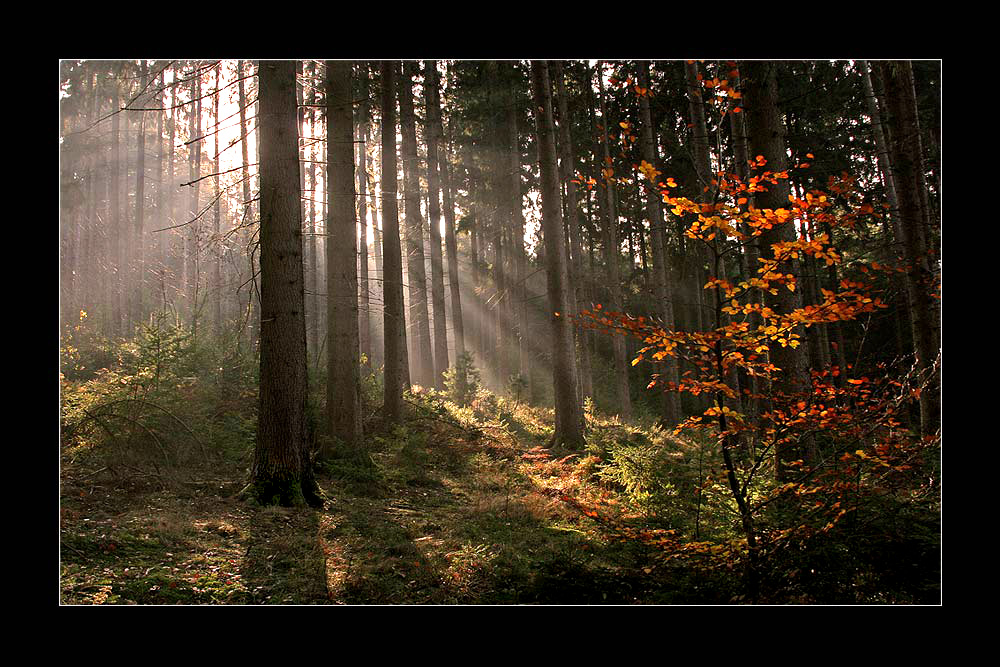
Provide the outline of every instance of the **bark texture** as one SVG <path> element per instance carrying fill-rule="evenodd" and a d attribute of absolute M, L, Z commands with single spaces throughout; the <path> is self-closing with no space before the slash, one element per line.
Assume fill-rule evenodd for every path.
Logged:
<path fill-rule="evenodd" d="M 934 368 L 940 351 L 937 327 L 937 306 L 933 297 L 935 280 L 929 259 L 926 238 L 926 211 L 923 204 L 926 194 L 922 169 L 922 151 L 911 63 L 903 60 L 880 63 L 886 95 L 890 127 L 890 160 L 899 208 L 898 229 L 906 266 L 906 285 L 916 364 L 927 382 L 919 397 L 922 436 L 933 436 L 940 427 L 940 405 L 938 371 Z"/>
<path fill-rule="evenodd" d="M 299 179 L 298 133 L 296 124 L 295 61 L 262 61 L 259 66 L 259 113 L 261 201 L 261 293 L 260 400 L 257 440 L 252 469 L 251 494 L 262 504 L 300 505 L 316 498 L 315 482 L 312 478 L 309 447 L 306 437 L 306 402 L 307 392 L 303 257 Z"/>
<path fill-rule="evenodd" d="M 403 74 L 399 81 L 399 101 L 404 193 L 404 208 L 407 257 L 407 281 L 409 296 L 409 312 L 413 333 L 414 379 L 417 384 L 427 387 L 434 387 L 434 362 L 430 329 L 423 233 L 423 221 L 420 209 L 420 190 L 415 118 L 412 87 L 415 63 L 403 62 Z"/>
<path fill-rule="evenodd" d="M 570 304 L 567 263 L 556 157 L 555 135 L 548 64 L 544 61 L 532 61 L 531 68 L 536 130 L 541 177 L 542 213 L 547 283 L 552 343 L 553 380 L 555 399 L 555 431 L 552 444 L 575 449 L 584 446 L 583 415 L 577 395 L 577 381 L 572 324 L 568 316 Z"/>
<path fill-rule="evenodd" d="M 774 62 L 753 61 L 744 64 L 740 70 L 745 73 L 745 90 L 744 94 L 749 145 L 753 156 L 761 155 L 767 160 L 765 169 L 774 173 L 787 170 L 785 132 L 777 103 L 778 93 Z M 773 345 L 770 351 L 770 361 L 781 370 L 771 385 L 771 393 L 776 396 L 797 394 L 808 389 L 805 346 L 795 348 Z M 790 190 L 787 180 L 778 180 L 776 184 L 768 184 L 766 191 L 757 193 L 754 204 L 761 209 L 776 209 L 788 206 Z M 779 481 L 788 481 L 793 474 L 789 462 L 805 457 L 805 451 L 794 443 L 779 443 L 776 449 L 776 475 Z M 802 306 L 802 294 L 797 287 L 794 292 L 782 288 L 777 295 L 765 294 L 765 305 L 777 312 L 787 313 Z M 769 249 L 772 244 L 795 239 L 796 233 L 791 221 L 764 231 L 760 238 L 760 247 Z M 778 265 L 777 271 L 799 275 L 795 261 Z"/>
<path fill-rule="evenodd" d="M 391 61 L 382 61 L 380 65 L 382 112 L 381 133 L 381 180 L 384 311 L 384 400 L 383 415 L 387 423 L 395 423 L 401 420 L 404 388 L 405 338 L 405 319 L 403 301 L 402 257 L 401 253 L 397 195 L 396 122 L 396 92 L 395 71 L 399 65 Z"/>
<path fill-rule="evenodd" d="M 352 452 L 362 444 L 362 418 L 360 388 L 360 361 L 356 215 L 355 210 L 353 120 L 350 60 L 326 61 L 327 81 L 326 95 L 327 119 L 328 208 L 326 256 L 327 328 L 329 339 L 327 354 L 328 381 L 326 395 L 330 434 Z"/>
<path fill-rule="evenodd" d="M 663 327 L 667 331 L 674 330 L 675 326 L 671 291 L 669 287 L 670 271 L 666 261 L 664 230 L 665 226 L 661 198 L 656 183 L 649 183 L 646 193 L 645 210 L 650 229 L 653 261 L 653 289 Z M 640 140 L 644 160 L 652 166 L 657 164 L 655 139 L 650 111 L 648 94 L 650 89 L 649 62 L 639 62 L 639 85 L 648 92 L 639 97 L 640 121 Z M 662 419 L 664 425 L 673 427 L 681 420 L 679 394 L 674 391 L 665 391 L 663 396 Z M 659 373 L 663 382 L 678 383 L 677 362 L 671 357 L 667 357 L 661 365 Z"/>
<path fill-rule="evenodd" d="M 444 373 L 448 367 L 448 352 L 441 225 L 439 140 L 440 109 L 435 97 L 437 86 L 437 62 L 429 59 L 425 64 L 424 87 L 425 119 L 425 132 L 427 147 L 428 217 L 429 217 L 433 326 L 434 370 L 433 377 L 433 386 L 438 389 L 444 389 Z"/>

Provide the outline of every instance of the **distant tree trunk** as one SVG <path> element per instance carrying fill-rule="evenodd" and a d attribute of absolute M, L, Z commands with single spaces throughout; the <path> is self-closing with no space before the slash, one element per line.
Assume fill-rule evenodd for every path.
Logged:
<path fill-rule="evenodd" d="M 372 250 L 375 273 L 374 282 L 370 282 L 369 293 L 374 296 L 375 303 L 382 303 L 382 318 L 372 317 L 373 336 L 379 335 L 384 341 L 384 283 L 383 246 L 382 235 L 379 225 L 379 199 L 375 185 L 375 161 L 371 154 L 379 150 L 380 140 L 375 141 L 373 136 L 373 148 L 372 153 L 365 152 L 365 169 L 368 187 L 368 191 L 373 194 L 370 198 L 372 225 Z M 373 366 L 377 368 L 384 364 L 384 345 L 372 344 Z M 381 165 L 381 156 L 377 162 Z"/>
<path fill-rule="evenodd" d="M 619 248 L 618 221 L 615 200 L 615 188 L 613 178 L 604 178 L 607 205 L 604 236 L 606 270 L 609 292 L 609 311 L 614 312 L 622 312 L 622 304 Z M 615 384 L 619 401 L 618 407 L 622 421 L 629 422 L 632 417 L 632 410 L 628 378 L 629 364 L 626 357 L 625 337 L 616 333 L 612 336 Z M 609 122 L 604 101 L 604 91 L 603 76 L 600 63 L 596 70 L 600 95 L 599 103 L 603 128 L 601 132 L 603 153 L 605 168 L 610 169 L 611 160 L 608 142 Z"/>
<path fill-rule="evenodd" d="M 165 135 L 164 131 L 165 113 L 157 113 L 156 144 L 157 163 L 156 167 L 157 181 L 155 205 L 156 217 L 155 224 L 157 230 L 167 227 L 169 223 L 164 211 L 164 193 L 167 183 L 164 173 L 164 156 L 165 150 L 169 150 L 163 143 Z M 154 271 L 162 277 L 166 264 L 166 241 L 165 232 L 156 231 Z M 158 91 L 156 101 L 157 105 L 164 104 L 165 74 L 166 66 L 160 69 L 155 85 Z M 155 287 L 155 280 L 151 284 L 151 288 L 163 290 L 162 278 L 160 285 Z"/>
<path fill-rule="evenodd" d="M 327 77 L 327 147 L 329 216 L 327 222 L 327 308 L 329 344 L 328 351 L 327 409 L 331 435 L 341 441 L 352 452 L 362 445 L 362 420 L 360 390 L 357 261 L 357 239 L 355 214 L 353 122 L 351 75 L 352 62 L 341 60 L 326 61 Z"/>
<path fill-rule="evenodd" d="M 214 332 L 217 336 L 221 336 L 223 325 L 222 296 L 223 289 L 222 274 L 223 245 L 221 230 L 221 186 L 219 173 L 220 155 L 219 127 L 221 123 L 219 110 L 220 106 L 220 77 L 222 64 L 220 60 L 215 69 L 215 93 L 213 97 L 213 118 L 214 155 L 211 161 L 212 171 L 215 175 L 213 179 L 213 239 L 210 250 L 212 259 L 212 316 Z"/>
<path fill-rule="evenodd" d="M 862 81 L 872 126 L 873 137 L 876 148 L 876 162 L 889 207 L 889 214 L 884 221 L 884 231 L 886 238 L 886 250 L 883 256 L 885 262 L 901 265 L 903 260 L 897 244 L 901 244 L 901 233 L 899 229 L 899 203 L 894 182 L 887 137 L 879 102 L 872 79 L 872 72 L 867 61 L 861 60 L 856 64 L 862 75 Z M 908 345 L 904 341 L 903 324 L 902 319 L 906 314 L 895 308 L 893 315 L 898 353 L 903 354 Z M 905 291 L 905 281 L 896 276 L 901 293 Z"/>
<path fill-rule="evenodd" d="M 237 78 L 238 82 L 238 98 L 240 121 L 240 136 L 242 167 L 241 171 L 243 204 L 242 223 L 244 227 L 243 242 L 247 250 L 248 267 L 250 278 L 247 304 L 248 328 L 251 350 L 256 346 L 259 333 L 259 306 L 257 296 L 258 292 L 257 287 L 255 253 L 253 249 L 252 218 L 252 201 L 251 179 L 249 169 L 246 112 L 247 102 L 244 81 L 244 61 L 240 60 L 238 64 Z"/>
<path fill-rule="evenodd" d="M 646 214 L 650 227 L 653 264 L 653 289 L 657 304 L 657 313 L 660 317 L 665 330 L 670 331 L 675 329 L 673 306 L 670 285 L 670 270 L 666 263 L 666 248 L 664 234 L 665 225 L 658 183 L 649 183 L 646 196 Z M 639 63 L 639 84 L 646 92 L 639 96 L 640 122 L 640 140 L 643 158 L 649 165 L 654 166 L 658 163 L 649 102 L 650 87 L 649 62 L 643 61 Z M 681 421 L 681 415 L 679 395 L 674 391 L 663 391 L 662 420 L 665 426 L 672 427 Z M 678 380 L 677 361 L 668 356 L 660 366 L 661 381 L 677 384 Z"/>
<path fill-rule="evenodd" d="M 701 79 L 696 61 L 686 61 L 685 66 L 689 112 L 692 130 L 691 149 L 698 178 L 699 200 L 706 203 L 713 201 L 718 188 L 712 167 L 711 152 L 701 89 Z M 698 280 L 695 286 L 701 319 L 705 323 L 705 314 L 714 309 L 710 304 L 708 293 L 702 288 L 710 278 L 720 277 L 725 280 L 728 274 L 725 259 L 725 235 L 718 235 L 709 243 L 701 243 L 697 244 L 703 254 L 705 270 L 697 273 Z M 728 383 L 734 390 L 739 391 L 739 381 L 737 369 L 733 367 L 729 371 Z M 727 397 L 725 401 L 731 408 L 741 411 L 739 398 L 732 399 Z M 714 405 L 714 401 L 707 393 L 703 395 L 708 405 Z M 721 315 L 721 321 L 713 326 L 724 324 L 728 319 Z"/>
<path fill-rule="evenodd" d="M 369 86 L 368 63 L 363 61 L 356 63 L 361 81 L 362 99 L 358 112 L 357 133 L 358 137 L 357 184 L 358 195 L 357 200 L 360 233 L 359 252 L 359 289 L 360 293 L 359 334 L 360 350 L 365 359 L 365 365 L 369 373 L 372 367 L 371 286 L 369 278 L 368 235 L 367 154 L 367 145 L 370 129 L 369 117 L 370 113 L 370 104 L 367 97 Z"/>
<path fill-rule="evenodd" d="M 111 170 L 109 200 L 110 223 L 109 254 L 114 273 L 109 283 L 109 298 L 106 302 L 111 304 L 110 336 L 121 335 L 123 314 L 121 296 L 123 284 L 124 260 L 121 241 L 124 235 L 120 203 L 121 199 L 120 128 L 121 107 L 120 88 L 121 67 L 118 68 L 119 77 L 112 83 L 113 89 L 112 107 L 113 113 L 111 130 L 112 134 L 110 166 Z"/>
<path fill-rule="evenodd" d="M 497 60 L 490 60 L 485 63 L 483 74 L 488 97 L 489 113 L 484 131 L 485 135 L 483 143 L 487 179 L 488 208 L 486 240 L 492 249 L 492 273 L 494 294 L 490 299 L 489 316 L 485 346 L 493 358 L 492 366 L 499 391 L 506 390 L 508 374 L 507 332 L 503 316 L 507 299 L 506 288 L 504 231 L 509 219 L 511 202 L 510 194 L 509 161 L 505 161 L 507 138 L 504 124 L 505 114 L 503 109 L 504 99 Z"/>
<path fill-rule="evenodd" d="M 403 64 L 403 74 L 399 82 L 399 101 L 402 148 L 407 257 L 407 281 L 409 288 L 409 310 L 414 333 L 416 383 L 426 387 L 434 387 L 434 365 L 430 331 L 423 237 L 423 224 L 420 209 L 420 191 L 415 120 L 412 85 L 416 63 L 406 60 Z"/>
<path fill-rule="evenodd" d="M 441 231 L 440 181 L 439 174 L 440 160 L 439 156 L 440 128 L 440 108 L 436 99 L 438 84 L 437 64 L 435 60 L 428 60 L 424 62 L 425 72 L 424 78 L 425 108 L 425 130 L 427 149 L 428 210 L 430 231 L 430 246 L 434 341 L 434 388 L 444 389 L 444 380 L 443 375 L 449 366 L 445 302 L 444 273 Z"/>
<path fill-rule="evenodd" d="M 313 106 L 316 102 L 315 82 L 304 96 L 306 102 L 305 119 L 309 127 L 309 142 L 305 149 L 306 165 L 305 170 L 308 178 L 309 188 L 307 198 L 308 202 L 307 231 L 307 248 L 309 272 L 308 292 L 309 290 L 308 311 L 311 312 L 312 326 L 308 331 L 308 345 L 316 357 L 316 364 L 319 365 L 320 346 L 322 323 L 319 294 L 320 284 L 320 259 L 318 249 L 318 231 L 315 201 L 321 196 L 316 185 L 316 175 L 317 115 Z M 306 75 L 315 81 L 315 64 L 306 69 Z M 352 145 L 352 166 L 353 164 L 353 142 Z M 353 173 L 351 177 L 353 194 Z M 351 205 L 353 210 L 354 203 L 352 199 Z M 358 237 L 354 234 L 355 243 Z"/>
<path fill-rule="evenodd" d="M 465 330 L 462 311 L 458 265 L 457 243 L 455 225 L 455 212 L 452 191 L 450 164 L 448 157 L 448 143 L 445 139 L 444 129 L 441 117 L 440 84 L 435 67 L 430 69 L 435 75 L 424 83 L 432 97 L 427 103 L 433 114 L 434 129 L 439 145 L 438 157 L 444 207 L 446 256 L 451 309 L 455 359 L 465 353 Z"/>
<path fill-rule="evenodd" d="M 135 203 L 133 268 L 129 290 L 130 297 L 129 308 L 129 320 L 133 325 L 142 319 L 143 293 L 145 282 L 145 232 L 144 228 L 145 198 L 145 130 L 145 112 L 139 112 L 137 127 L 136 195 Z M 140 90 L 144 91 L 148 82 L 148 72 L 145 60 L 140 60 Z"/>
<path fill-rule="evenodd" d="M 312 475 L 306 420 L 307 374 L 304 304 L 303 247 L 299 184 L 299 159 L 295 88 L 295 61 L 261 61 L 259 65 L 259 94 L 258 130 L 260 134 L 261 224 L 261 294 L 260 399 L 257 442 L 254 454 L 249 494 L 262 504 L 300 505 L 318 501 L 318 488 Z"/>
<path fill-rule="evenodd" d="M 163 232 L 166 254 L 163 285 L 161 289 L 163 293 L 163 307 L 165 311 L 170 303 L 175 309 L 181 273 L 180 260 L 182 234 L 175 228 L 177 224 L 175 207 L 176 201 L 176 189 L 175 171 L 177 126 L 179 118 L 177 103 L 178 80 L 181 69 L 176 64 L 172 69 L 172 77 L 168 139 L 169 144 L 167 162 L 166 185 L 166 219 L 171 229 Z M 171 296 L 168 303 L 168 279 Z"/>
<path fill-rule="evenodd" d="M 734 157 L 734 173 L 745 184 L 749 176 L 749 160 L 745 122 L 745 114 L 732 112 L 737 106 L 742 110 L 742 101 L 733 100 L 729 115 Z M 744 243 L 739 258 L 742 280 L 748 280 L 755 276 L 759 263 L 760 251 L 757 237 L 750 237 L 750 231 L 744 224 L 740 230 L 749 237 Z M 760 394 L 758 376 L 743 373 L 740 378 L 741 385 L 748 389 L 749 393 L 743 400 L 744 410 L 751 416 L 759 415 L 758 398 Z M 739 67 L 732 63 L 733 67 L 728 74 L 731 87 L 736 90 L 741 90 Z M 759 288 L 751 288 L 750 297 L 754 302 L 761 303 L 764 298 Z M 749 317 L 750 327 L 757 327 L 760 323 L 760 315 L 752 312 Z"/>
<path fill-rule="evenodd" d="M 399 65 L 392 61 L 381 61 L 380 66 L 382 93 L 381 115 L 381 195 L 382 205 L 384 317 L 384 401 L 383 412 L 385 420 L 388 424 L 398 423 L 402 418 L 405 352 L 405 317 L 403 305 L 403 284 L 397 196 L 396 131 L 396 90 L 395 73 Z"/>
<path fill-rule="evenodd" d="M 867 61 L 862 60 L 856 63 L 861 73 L 867 104 L 872 125 L 873 136 L 876 148 L 876 161 L 890 208 L 890 219 L 894 221 L 898 215 L 899 207 L 889 156 L 889 149 L 878 104 L 872 84 L 871 75 Z"/>
<path fill-rule="evenodd" d="M 529 327 L 528 321 L 527 260 L 524 244 L 525 226 L 521 185 L 521 157 L 518 124 L 518 111 L 519 107 L 514 67 L 508 63 L 508 68 L 511 74 L 511 81 L 508 87 L 509 99 L 506 106 L 509 152 L 511 162 L 512 186 L 511 190 L 512 224 L 511 230 L 512 240 L 510 245 L 513 255 L 515 276 L 516 314 L 518 333 L 518 374 L 525 381 L 530 383 L 531 373 Z M 587 360 L 589 372 L 589 356 Z"/>
<path fill-rule="evenodd" d="M 925 190 L 922 172 L 922 151 L 911 62 L 905 61 L 887 61 L 880 64 L 890 122 L 892 179 L 896 187 L 899 207 L 899 231 L 907 270 L 905 276 L 916 363 L 928 383 L 919 396 L 922 436 L 933 436 L 940 427 L 939 371 L 933 369 L 939 353 L 939 337 L 936 327 L 936 304 L 934 300 L 934 274 L 931 268 L 925 230 L 927 218 L 920 191 Z"/>
<path fill-rule="evenodd" d="M 591 278 L 583 261 L 578 207 L 576 179 L 573 156 L 573 147 L 570 130 L 571 120 L 562 61 L 552 61 L 551 74 L 555 80 L 557 104 L 559 115 L 558 129 L 562 171 L 561 179 L 566 189 L 566 224 L 568 231 L 571 258 L 569 266 L 574 291 L 572 302 L 574 316 L 578 315 L 587 303 L 586 290 Z M 590 350 L 586 340 L 587 330 L 580 327 L 574 327 L 579 364 L 580 400 L 593 396 L 593 388 Z"/>
<path fill-rule="evenodd" d="M 712 183 L 713 177 L 710 147 L 701 88 L 701 77 L 697 62 L 689 60 L 684 63 L 689 125 L 691 131 L 689 148 L 697 180 L 696 184 L 697 199 L 701 201 L 710 200 L 715 188 Z M 696 242 L 701 262 L 696 275 L 696 292 L 699 296 L 699 318 L 703 318 L 709 309 L 705 292 L 702 288 L 708 277 L 713 264 L 710 250 L 704 243 Z"/>
<path fill-rule="evenodd" d="M 787 170 L 785 132 L 777 103 L 778 93 L 774 62 L 749 61 L 740 68 L 746 73 L 744 94 L 747 129 L 751 154 L 765 157 L 767 171 L 778 172 Z M 802 346 L 796 348 L 773 345 L 770 351 L 770 362 L 782 370 L 771 383 L 772 394 L 797 394 L 808 389 L 808 380 L 805 350 Z M 777 209 L 788 205 L 789 188 L 788 181 L 779 179 L 765 191 L 756 193 L 755 204 L 759 209 Z M 776 447 L 776 474 L 778 481 L 789 481 L 794 474 L 790 462 L 804 457 L 806 453 L 790 443 Z M 782 289 L 777 295 L 765 294 L 765 305 L 778 313 L 788 313 L 802 306 L 802 292 Z M 760 247 L 767 248 L 776 243 L 796 240 L 795 226 L 788 222 L 764 231 L 760 237 Z M 777 272 L 800 275 L 794 260 L 778 265 Z"/>
<path fill-rule="evenodd" d="M 584 446 L 583 415 L 577 393 L 577 383 L 572 323 L 569 317 L 570 307 L 567 262 L 560 199 L 549 69 L 546 61 L 531 61 L 531 71 L 541 179 L 542 220 L 546 250 L 545 256 L 552 342 L 553 380 L 555 399 L 555 430 L 551 444 L 576 449 Z"/>
<path fill-rule="evenodd" d="M 130 185 L 130 146 L 133 117 L 132 113 L 123 113 L 120 146 L 121 186 L 119 207 L 121 212 L 121 235 L 118 240 L 121 255 L 120 282 L 121 331 L 123 336 L 130 337 L 132 332 L 132 316 L 134 273 L 133 253 L 135 244 Z M 131 69 L 132 63 L 124 63 L 123 67 L 124 81 L 122 108 L 126 110 L 131 103 L 133 73 Z"/>
<path fill-rule="evenodd" d="M 191 192 L 189 210 L 187 251 L 185 257 L 187 269 L 187 304 L 193 330 L 196 331 L 199 307 L 198 296 L 200 277 L 200 240 L 201 222 L 199 217 L 200 195 L 201 147 L 201 134 L 202 130 L 201 119 L 202 112 L 201 91 L 201 75 L 199 65 L 196 61 L 193 65 L 191 84 L 192 99 L 190 112 L 188 145 L 189 151 L 189 177 Z"/>

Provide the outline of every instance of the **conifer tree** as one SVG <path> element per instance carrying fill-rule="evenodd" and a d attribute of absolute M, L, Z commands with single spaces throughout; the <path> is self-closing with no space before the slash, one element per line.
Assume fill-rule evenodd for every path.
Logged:
<path fill-rule="evenodd" d="M 541 177 L 542 219 L 544 234 L 548 303 L 552 342 L 553 381 L 555 396 L 555 430 L 552 443 L 576 450 L 584 444 L 582 409 L 577 396 L 577 381 L 572 324 L 570 318 L 570 303 L 567 264 L 556 157 L 555 134 L 548 63 L 544 61 L 531 61 L 531 70 L 536 134 Z"/>
<path fill-rule="evenodd" d="M 261 61 L 258 68 L 261 211 L 260 249 L 261 285 L 260 388 L 257 438 L 248 494 L 262 504 L 300 505 L 319 501 L 318 490 L 312 472 L 306 420 L 307 373 L 303 255 L 299 182 L 299 160 L 295 89 L 295 61 Z"/>
<path fill-rule="evenodd" d="M 434 387 L 434 363 L 430 329 L 423 235 L 423 222 L 420 210 L 420 190 L 415 116 L 413 102 L 413 80 L 416 64 L 410 60 L 402 63 L 402 74 L 399 80 L 399 104 L 404 194 L 405 235 L 407 254 L 407 282 L 409 289 L 409 313 L 413 329 L 415 383 L 425 387 Z"/>
<path fill-rule="evenodd" d="M 381 87 L 381 197 L 383 244 L 384 334 L 384 399 L 383 412 L 386 422 L 393 423 L 400 421 L 402 417 L 403 394 L 405 386 L 404 366 L 406 359 L 405 317 L 403 302 L 403 282 L 397 195 L 396 124 L 396 72 L 399 65 L 392 61 L 380 61 Z"/>
<path fill-rule="evenodd" d="M 355 211 L 353 121 L 351 71 L 351 61 L 332 60 L 326 62 L 327 76 L 326 100 L 327 112 L 328 218 L 326 226 L 328 241 L 326 245 L 327 261 L 327 277 L 326 281 L 329 342 L 328 353 L 327 408 L 331 434 L 352 451 L 361 445 L 362 421 L 360 391 L 357 260 L 357 240 Z"/>

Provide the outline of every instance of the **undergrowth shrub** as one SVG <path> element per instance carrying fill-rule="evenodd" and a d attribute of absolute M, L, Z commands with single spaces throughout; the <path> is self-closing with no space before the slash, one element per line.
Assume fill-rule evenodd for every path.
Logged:
<path fill-rule="evenodd" d="M 248 351 L 197 335 L 167 315 L 157 314 L 136 328 L 134 337 L 111 343 L 86 330 L 85 326 L 76 327 L 64 341 L 61 380 L 61 437 L 70 461 L 93 458 L 117 477 L 143 478 L 148 476 L 164 482 L 184 477 L 194 469 L 226 458 L 240 458 L 252 444 L 255 425 L 256 388 L 254 359 Z M 104 361 L 111 362 L 97 369 L 90 365 Z"/>
<path fill-rule="evenodd" d="M 446 390 L 451 398 L 458 404 L 464 406 L 470 404 L 477 395 L 481 387 L 481 377 L 479 369 L 474 365 L 473 354 L 467 351 L 458 356 L 455 366 L 447 369 L 444 374 L 444 381 Z"/>

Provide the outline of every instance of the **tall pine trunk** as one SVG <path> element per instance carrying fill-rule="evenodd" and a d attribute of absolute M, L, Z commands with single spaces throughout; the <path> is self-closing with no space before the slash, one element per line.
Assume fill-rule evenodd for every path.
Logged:
<path fill-rule="evenodd" d="M 361 354 L 364 355 L 366 368 L 369 373 L 372 366 L 371 286 L 369 274 L 368 234 L 368 211 L 367 166 L 368 144 L 370 129 L 369 117 L 370 113 L 370 103 L 365 95 L 358 111 L 357 133 L 358 137 L 358 158 L 356 165 L 358 195 L 357 200 L 360 236 L 359 245 L 359 321 L 359 342 Z M 368 62 L 360 62 L 356 63 L 361 81 L 361 89 L 366 96 L 369 86 Z M 373 215 L 372 221 L 374 226 L 375 219 Z"/>
<path fill-rule="evenodd" d="M 675 329 L 672 297 L 670 287 L 670 270 L 666 263 L 666 248 L 664 234 L 665 225 L 661 199 L 657 182 L 648 183 L 646 194 L 646 214 L 650 227 L 653 263 L 653 289 L 657 304 L 657 313 L 662 320 L 663 328 L 669 332 Z M 649 104 L 650 88 L 649 63 L 643 60 L 639 65 L 639 85 L 645 92 L 639 96 L 640 122 L 640 138 L 643 160 L 653 167 L 657 164 L 656 145 Z M 678 392 L 668 390 L 663 393 L 662 420 L 665 426 L 673 427 L 681 420 L 680 402 Z M 677 362 L 669 355 L 660 366 L 661 381 L 677 384 L 678 380 Z"/>
<path fill-rule="evenodd" d="M 212 323 L 216 336 L 221 335 L 223 326 L 222 294 L 223 290 L 222 277 L 222 264 L 223 246 L 221 230 L 221 188 L 219 169 L 221 149 L 219 139 L 220 123 L 220 76 L 222 66 L 221 62 L 216 65 L 215 78 L 215 93 L 213 97 L 212 117 L 214 124 L 212 132 L 214 139 L 214 154 L 211 161 L 213 176 L 213 238 L 210 250 L 212 261 Z"/>
<path fill-rule="evenodd" d="M 435 95 L 438 85 L 437 80 L 436 61 L 429 60 L 424 62 L 425 70 L 424 82 L 425 104 L 425 131 L 427 146 L 428 210 L 430 233 L 430 248 L 434 343 L 434 363 L 433 386 L 438 389 L 444 389 L 444 373 L 448 367 L 448 351 L 441 228 L 440 181 L 439 171 L 440 111 Z"/>
<path fill-rule="evenodd" d="M 381 81 L 381 184 L 383 251 L 384 331 L 384 400 L 383 413 L 385 421 L 390 424 L 401 422 L 405 379 L 404 368 L 406 361 L 405 315 L 404 311 L 402 265 L 397 196 L 396 121 L 396 75 L 398 64 L 392 61 L 382 61 L 380 65 Z"/>
<path fill-rule="evenodd" d="M 253 251 L 252 216 L 252 196 L 247 137 L 248 133 L 246 113 L 247 101 L 244 80 L 244 61 L 240 60 L 237 67 L 239 115 L 240 119 L 241 169 L 241 179 L 243 202 L 242 222 L 244 226 L 243 243 L 247 250 L 249 277 L 250 275 L 247 303 L 248 333 L 251 350 L 256 346 L 259 335 L 259 309 L 256 270 L 257 264 L 254 260 L 257 254 Z"/>
<path fill-rule="evenodd" d="M 587 303 L 586 296 L 587 286 L 590 282 L 590 276 L 583 261 L 579 218 L 577 189 L 573 155 L 573 145 L 570 132 L 571 120 L 562 61 L 553 61 L 551 73 L 555 81 L 559 121 L 558 128 L 561 159 L 561 178 L 566 190 L 566 224 L 568 231 L 571 258 L 569 266 L 573 288 L 573 314 L 577 316 Z M 587 332 L 586 328 L 574 327 L 579 365 L 580 399 L 593 398 L 593 387 L 590 351 L 586 338 Z"/>
<path fill-rule="evenodd" d="M 787 170 L 785 131 L 777 104 L 778 92 L 774 62 L 749 61 L 741 69 L 745 74 L 744 95 L 748 138 L 751 155 L 765 157 L 767 171 L 780 172 Z M 781 370 L 771 383 L 771 395 L 795 395 L 808 389 L 807 365 L 804 346 L 799 347 L 772 345 L 770 352 L 770 362 Z M 777 481 L 789 481 L 795 472 L 790 463 L 805 456 L 805 451 L 791 443 L 779 443 L 775 451 Z M 788 206 L 789 187 L 787 180 L 780 179 L 774 184 L 768 184 L 768 190 L 755 194 L 755 206 L 761 209 L 776 209 Z M 795 291 L 781 289 L 777 295 L 765 294 L 764 305 L 779 313 L 788 313 L 802 306 L 802 294 L 796 287 Z M 767 248 L 776 243 L 795 240 L 797 232 L 790 221 L 763 232 L 760 237 L 760 247 Z M 798 275 L 797 263 L 792 260 L 778 265 L 776 271 Z"/>
<path fill-rule="evenodd" d="M 312 476 L 306 414 L 307 378 L 303 252 L 299 182 L 299 160 L 294 61 L 261 61 L 259 65 L 259 95 L 258 130 L 260 135 L 261 289 L 260 394 L 257 436 L 249 494 L 262 504 L 300 505 L 318 500 L 318 489 Z"/>
<path fill-rule="evenodd" d="M 461 281 L 458 268 L 458 253 L 457 248 L 455 210 L 453 199 L 450 161 L 448 155 L 448 143 L 445 139 L 440 112 L 437 113 L 438 132 L 441 142 L 439 154 L 439 161 L 443 195 L 445 226 L 445 237 L 446 253 L 454 345 L 455 360 L 466 353 L 465 340 L 465 329 L 460 291 Z M 439 89 L 436 85 L 433 89 L 434 95 L 434 106 L 440 111 L 440 96 Z"/>
<path fill-rule="evenodd" d="M 140 110 L 137 125 L 136 192 L 135 200 L 133 267 L 130 290 L 129 318 L 133 325 L 142 319 L 143 293 L 146 280 L 145 273 L 145 231 L 144 227 L 146 186 L 145 171 L 146 152 L 145 148 L 146 114 Z M 148 72 L 145 60 L 140 60 L 140 91 L 144 91 L 147 86 Z"/>
<path fill-rule="evenodd" d="M 430 332 L 423 236 L 423 223 L 420 208 L 420 191 L 415 119 L 412 88 L 415 63 L 406 60 L 399 83 L 399 102 L 404 194 L 404 207 L 407 255 L 407 282 L 409 290 L 409 311 L 413 329 L 415 382 L 425 387 L 434 387 L 434 363 Z"/>
<path fill-rule="evenodd" d="M 618 232 L 618 215 L 616 209 L 614 176 L 608 173 L 611 169 L 611 161 L 608 135 L 610 131 L 609 122 L 604 100 L 604 90 L 602 66 L 599 62 L 596 72 L 598 81 L 600 114 L 603 127 L 601 131 L 601 144 L 606 172 L 604 180 L 606 201 L 605 212 L 604 247 L 609 296 L 608 310 L 612 312 L 622 312 L 622 301 L 619 248 L 620 242 Z M 629 364 L 627 360 L 625 340 L 622 335 L 615 333 L 612 337 L 615 385 L 618 401 L 618 409 L 622 420 L 626 422 L 631 420 L 632 410 L 628 378 Z"/>
<path fill-rule="evenodd" d="M 937 308 L 934 298 L 935 281 L 929 258 L 926 231 L 927 215 L 923 205 L 926 192 L 922 170 L 922 151 L 911 62 L 906 61 L 880 62 L 889 114 L 892 180 L 896 188 L 899 208 L 898 228 L 906 266 L 905 280 L 916 364 L 927 384 L 919 395 L 921 430 L 923 436 L 934 436 L 940 425 L 939 371 L 934 367 L 940 351 L 936 312 Z"/>
<path fill-rule="evenodd" d="M 356 450 L 362 443 L 362 420 L 360 390 L 357 260 L 357 240 L 355 211 L 353 121 L 351 75 L 351 62 L 342 60 L 326 61 L 327 79 L 327 118 L 328 210 L 326 256 L 327 275 L 326 282 L 329 343 L 327 353 L 328 364 L 327 405 L 330 433 L 350 450 Z"/>
<path fill-rule="evenodd" d="M 536 131 L 541 179 L 542 221 L 544 237 L 548 300 L 552 343 L 553 381 L 555 400 L 555 430 L 551 444 L 576 449 L 584 446 L 583 415 L 577 395 L 577 378 L 574 350 L 573 328 L 570 318 L 570 302 L 567 264 L 556 156 L 555 135 L 548 64 L 544 61 L 532 61 L 531 69 Z"/>

